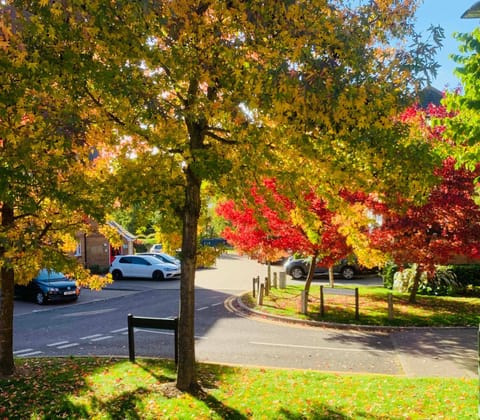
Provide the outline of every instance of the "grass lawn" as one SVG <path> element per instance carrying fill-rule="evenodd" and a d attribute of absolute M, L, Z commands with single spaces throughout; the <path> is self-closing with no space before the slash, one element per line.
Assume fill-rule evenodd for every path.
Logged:
<path fill-rule="evenodd" d="M 324 298 L 324 317 L 320 317 L 320 286 L 312 285 L 309 296 L 308 315 L 300 315 L 300 298 L 303 286 L 289 286 L 285 289 L 271 289 L 269 295 L 264 297 L 263 305 L 259 306 L 250 293 L 241 298 L 246 305 L 257 310 L 284 316 L 319 321 L 336 322 L 350 324 L 400 326 L 478 326 L 480 322 L 480 297 L 445 297 L 417 295 L 417 304 L 408 304 L 409 295 L 393 292 L 393 319 L 388 318 L 388 294 L 392 291 L 381 287 L 359 287 L 359 321 L 355 321 L 355 296 L 330 295 L 326 294 Z"/>
<path fill-rule="evenodd" d="M 17 375 L 8 379 L 0 379 L 0 419 L 229 419 L 477 419 L 478 381 L 470 379 L 432 378 L 411 378 L 377 375 L 328 374 L 312 371 L 238 368 L 204 364 L 198 365 L 198 375 L 202 389 L 196 394 L 181 394 L 174 392 L 175 367 L 171 361 L 140 359 L 135 363 L 124 360 L 100 358 L 17 359 Z"/>

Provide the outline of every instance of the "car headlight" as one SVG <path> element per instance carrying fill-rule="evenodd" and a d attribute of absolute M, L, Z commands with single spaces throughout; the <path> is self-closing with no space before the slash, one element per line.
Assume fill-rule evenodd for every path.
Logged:
<path fill-rule="evenodd" d="M 49 289 L 48 287 L 48 291 L 49 293 L 54 292 L 59 292 L 59 289 L 54 287 L 50 287 Z"/>

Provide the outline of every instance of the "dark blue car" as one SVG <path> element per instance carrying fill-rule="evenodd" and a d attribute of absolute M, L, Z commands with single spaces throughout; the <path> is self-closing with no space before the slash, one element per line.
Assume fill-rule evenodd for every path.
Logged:
<path fill-rule="evenodd" d="M 77 300 L 80 293 L 80 288 L 74 280 L 67 278 L 64 274 L 46 269 L 42 269 L 36 277 L 26 285 L 15 285 L 15 295 L 22 298 L 32 300 L 41 305 L 48 302 L 59 301 L 73 301 Z"/>

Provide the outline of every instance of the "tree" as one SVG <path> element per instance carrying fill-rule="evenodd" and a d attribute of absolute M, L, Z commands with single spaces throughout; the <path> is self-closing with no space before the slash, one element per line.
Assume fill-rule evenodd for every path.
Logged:
<path fill-rule="evenodd" d="M 409 301 L 414 303 L 422 273 L 426 272 L 430 277 L 435 271 L 435 265 L 448 263 L 454 256 L 463 255 L 472 258 L 480 258 L 480 247 L 478 239 L 480 234 L 480 209 L 474 200 L 475 181 L 480 174 L 480 166 L 471 171 L 463 166 L 457 168 L 455 159 L 450 157 L 444 160 L 441 166 L 436 169 L 433 174 L 439 180 L 431 190 L 426 201 L 422 203 L 415 203 L 407 198 L 399 198 L 395 207 L 371 197 L 366 200 L 374 213 L 382 215 L 383 223 L 371 232 L 371 244 L 390 254 L 396 263 L 403 266 L 412 263 L 417 264 L 417 270 Z M 432 127 L 426 123 L 430 115 L 445 116 L 447 111 L 442 107 L 431 107 L 425 111 L 415 108 L 410 109 L 404 114 L 404 118 L 425 133 L 426 140 L 434 145 L 439 142 L 444 142 L 442 136 L 444 130 L 437 126 Z"/>
<path fill-rule="evenodd" d="M 390 117 L 397 112 L 396 108 L 408 97 L 415 80 L 411 67 L 412 55 L 404 49 L 399 54 L 391 48 L 392 39 L 403 38 L 410 28 L 414 2 L 389 1 L 360 3 L 314 0 L 305 2 L 268 0 L 262 2 L 237 0 L 226 2 L 180 0 L 173 2 L 130 1 L 122 3 L 97 0 L 86 2 L 14 1 L 32 16 L 42 16 L 42 22 L 47 22 L 53 45 L 57 47 L 74 40 L 80 60 L 77 67 L 65 68 L 66 73 L 76 73 L 80 90 L 117 125 L 119 149 L 113 170 L 129 182 L 118 187 L 117 192 L 125 202 L 124 190 L 137 191 L 137 201 L 147 206 L 157 206 L 161 212 L 176 214 L 182 225 L 182 275 L 180 296 L 179 355 L 177 387 L 183 390 L 196 388 L 194 340 L 194 282 L 198 220 L 200 215 L 202 182 L 211 182 L 220 190 L 232 190 L 263 173 L 297 174 L 300 165 L 309 176 L 305 179 L 319 179 L 322 186 L 331 180 L 334 197 L 343 183 L 358 179 L 358 183 L 373 183 L 369 154 L 384 150 L 393 151 L 392 138 L 383 134 L 384 127 L 391 127 Z"/>
<path fill-rule="evenodd" d="M 40 31 L 42 23 L 27 19 L 13 8 L 2 7 L 2 25 L 0 29 L 0 77 L 2 88 L 0 99 L 0 222 L 0 375 L 9 375 L 14 372 L 13 349 L 13 325 L 14 283 L 25 284 L 35 276 L 40 268 L 54 268 L 74 274 L 79 283 L 97 287 L 106 280 L 89 276 L 67 252 L 75 250 L 75 234 L 81 230 L 88 230 L 86 215 L 101 217 L 101 198 L 97 191 L 102 186 L 100 177 L 103 161 L 99 158 L 93 161 L 92 152 L 104 134 L 93 126 L 96 114 L 88 111 L 88 104 L 73 96 L 75 80 L 71 74 L 63 75 L 65 62 L 60 63 L 53 60 L 51 54 L 72 54 L 68 47 L 51 50 L 47 36 Z"/>
<path fill-rule="evenodd" d="M 435 123 L 445 130 L 445 138 L 450 141 L 442 147 L 445 156 L 454 156 L 458 165 L 464 165 L 472 171 L 480 160 L 480 149 L 478 140 L 480 136 L 480 117 L 478 68 L 480 64 L 480 31 L 477 27 L 471 34 L 457 34 L 457 39 L 461 42 L 460 53 L 453 58 L 459 66 L 456 70 L 456 74 L 460 78 L 462 85 L 461 91 L 447 92 L 446 97 L 443 102 L 449 113 L 448 118 L 438 118 Z"/>
<path fill-rule="evenodd" d="M 331 267 L 341 259 L 349 256 L 352 252 L 352 247 L 347 244 L 347 239 L 339 231 L 339 226 L 336 222 L 335 213 L 329 210 L 326 203 L 312 192 L 305 193 L 299 197 L 297 203 L 281 193 L 275 179 L 266 179 L 263 183 L 263 188 L 252 187 L 250 191 L 251 201 L 243 200 L 238 206 L 231 200 L 221 203 L 217 208 L 217 213 L 223 217 L 229 222 L 223 234 L 228 241 L 247 254 L 264 261 L 275 259 L 279 252 L 292 252 L 312 256 L 310 268 L 305 285 L 306 297 L 308 295 L 316 263 Z"/>

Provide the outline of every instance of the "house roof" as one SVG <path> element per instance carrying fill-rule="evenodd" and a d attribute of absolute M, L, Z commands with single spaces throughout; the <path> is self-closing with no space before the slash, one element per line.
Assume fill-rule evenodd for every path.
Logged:
<path fill-rule="evenodd" d="M 480 18 L 480 1 L 474 4 L 460 16 L 464 19 L 467 18 Z"/>
<path fill-rule="evenodd" d="M 439 90 L 435 88 L 432 86 L 426 86 L 419 94 L 419 103 L 422 109 L 423 108 L 427 108 L 429 104 L 440 105 L 441 100 L 443 97 L 443 93 Z"/>
<path fill-rule="evenodd" d="M 121 226 L 121 225 L 114 221 L 108 221 L 107 224 L 111 227 L 115 229 L 121 236 L 121 237 L 129 242 L 134 241 L 137 237 Z"/>

